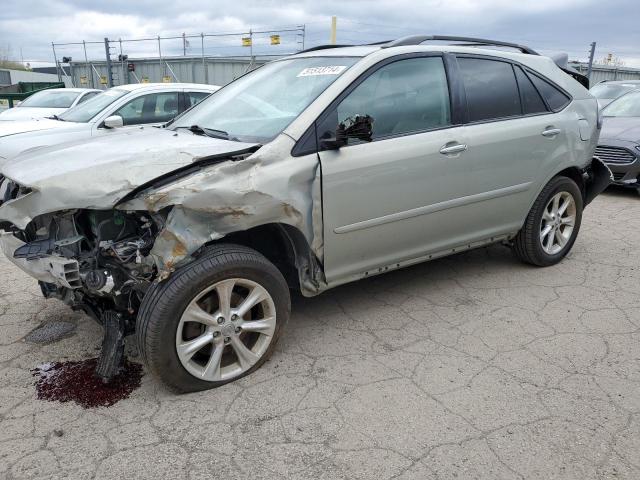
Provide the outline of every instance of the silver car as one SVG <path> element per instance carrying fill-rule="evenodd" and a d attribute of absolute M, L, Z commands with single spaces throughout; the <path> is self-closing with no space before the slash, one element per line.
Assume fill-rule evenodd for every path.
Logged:
<path fill-rule="evenodd" d="M 29 149 L 102 136 L 112 136 L 121 131 L 162 125 L 221 88 L 213 85 L 182 83 L 149 83 L 118 86 L 102 92 L 98 91 L 98 95 L 70 109 L 47 118 L 43 118 L 20 121 L 0 122 L 0 166 L 4 159 L 11 158 Z"/>
<path fill-rule="evenodd" d="M 521 260 L 541 267 L 558 263 L 571 249 L 580 228 L 583 208 L 609 184 L 610 172 L 593 154 L 598 138 L 597 102 L 584 87 L 548 59 L 527 48 L 499 42 L 444 37 L 453 45 L 423 46 L 424 41 L 443 37 L 408 37 L 382 45 L 314 49 L 270 63 L 239 78 L 176 119 L 170 126 L 39 149 L 15 158 L 3 167 L 0 200 L 1 246 L 7 258 L 39 281 L 44 297 L 61 299 L 73 308 L 83 310 L 104 325 L 105 337 L 97 373 L 107 379 L 117 373 L 122 357 L 122 337 L 135 333 L 142 358 L 152 372 L 177 391 L 194 391 L 222 385 L 255 371 L 272 353 L 290 315 L 290 288 L 311 297 L 337 285 L 496 242 L 508 242 Z"/>
<path fill-rule="evenodd" d="M 53 88 L 39 91 L 31 95 L 14 107 L 0 112 L 0 122 L 11 121 L 23 121 L 44 118 L 59 114 L 94 97 L 102 92 L 102 90 L 82 88 Z"/>

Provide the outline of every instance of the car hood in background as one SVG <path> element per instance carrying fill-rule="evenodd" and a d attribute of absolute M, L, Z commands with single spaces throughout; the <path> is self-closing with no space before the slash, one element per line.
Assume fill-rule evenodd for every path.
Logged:
<path fill-rule="evenodd" d="M 187 131 L 174 132 L 170 130 L 150 129 L 145 131 L 130 131 L 102 137 L 35 149 L 6 162 L 1 170 L 1 174 L 22 185 L 33 188 L 41 197 L 40 201 L 47 204 L 47 210 L 52 211 L 67 208 L 109 208 L 136 188 L 173 171 L 196 163 L 213 156 L 231 154 L 248 149 L 257 145 L 195 135 Z"/>
<path fill-rule="evenodd" d="M 640 117 L 604 117 L 602 129 L 600 135 L 600 140 L 609 139 L 622 140 L 640 143 Z"/>
<path fill-rule="evenodd" d="M 0 115 L 0 121 L 28 120 L 48 117 L 55 114 L 59 114 L 67 110 L 67 108 L 49 108 L 27 107 L 15 107 L 1 112 Z"/>
<path fill-rule="evenodd" d="M 64 128 L 69 126 L 70 124 L 66 122 L 43 118 L 41 119 L 18 121 L 20 120 L 12 121 L 0 121 L 0 137 L 17 134 L 43 130 L 57 128 Z"/>

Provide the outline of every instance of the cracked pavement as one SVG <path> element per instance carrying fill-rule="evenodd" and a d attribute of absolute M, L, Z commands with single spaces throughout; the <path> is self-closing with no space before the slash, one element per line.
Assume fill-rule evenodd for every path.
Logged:
<path fill-rule="evenodd" d="M 614 190 L 599 196 L 585 212 L 581 232 L 570 256 L 557 266 L 541 269 L 521 264 L 503 245 L 477 250 L 340 287 L 313 299 L 294 298 L 292 318 L 273 357 L 257 373 L 216 390 L 176 396 L 147 374 L 130 397 L 109 408 L 84 409 L 75 404 L 37 401 L 30 370 L 42 363 L 96 357 L 101 339 L 101 329 L 82 314 L 72 312 L 59 301 L 42 299 L 36 283 L 0 256 L 0 478 L 85 479 L 197 479 L 201 478 L 306 479 L 545 479 L 640 478 L 640 234 L 640 199 L 635 192 Z M 45 346 L 27 344 L 21 339 L 41 323 L 62 320 L 77 323 L 77 334 Z"/>

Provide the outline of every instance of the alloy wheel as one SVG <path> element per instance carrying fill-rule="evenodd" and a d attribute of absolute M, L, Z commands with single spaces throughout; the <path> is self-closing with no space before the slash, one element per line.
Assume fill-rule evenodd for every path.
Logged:
<path fill-rule="evenodd" d="M 552 255 L 558 254 L 570 240 L 575 227 L 576 215 L 576 206 L 574 198 L 569 192 L 562 191 L 555 194 L 549 201 L 544 209 L 541 221 L 539 238 L 543 249 L 547 254 Z"/>
<path fill-rule="evenodd" d="M 217 282 L 199 293 L 189 304 L 182 314 L 176 333 L 176 350 L 183 367 L 192 375 L 205 381 L 227 381 L 239 376 L 254 366 L 267 351 L 272 340 L 276 327 L 276 312 L 273 299 L 266 289 L 254 281 L 240 278 L 232 278 Z"/>

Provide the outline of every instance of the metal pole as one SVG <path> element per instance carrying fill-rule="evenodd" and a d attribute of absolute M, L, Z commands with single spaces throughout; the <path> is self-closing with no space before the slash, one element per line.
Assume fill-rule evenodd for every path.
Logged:
<path fill-rule="evenodd" d="M 208 71 L 207 67 L 205 63 L 204 42 L 204 35 L 205 34 L 201 33 L 201 45 L 202 63 L 203 67 L 204 83 L 208 85 Z"/>
<path fill-rule="evenodd" d="M 337 21 L 337 17 L 332 15 L 331 24 L 330 44 L 335 45 L 336 43 L 336 39 Z"/>
<path fill-rule="evenodd" d="M 305 46 L 306 30 L 306 24 L 303 24 L 302 29 L 303 34 L 302 35 L 302 50 L 305 50 Z"/>
<path fill-rule="evenodd" d="M 123 53 L 122 46 L 122 41 L 120 37 L 119 39 L 120 61 L 120 68 L 119 79 L 118 84 L 121 85 L 128 84 L 128 75 L 125 75 L 125 72 L 124 61 L 122 57 Z"/>
<path fill-rule="evenodd" d="M 86 43 L 83 39 L 83 46 L 85 62 L 85 65 L 87 77 L 91 79 L 91 87 L 94 88 L 94 79 L 92 74 L 90 68 L 88 60 L 86 47 Z"/>
<path fill-rule="evenodd" d="M 166 62 L 164 62 L 169 71 L 175 80 L 175 81 L 179 83 L 180 81 L 169 64 L 169 63 L 165 61 Z"/>
<path fill-rule="evenodd" d="M 588 66 L 587 77 L 590 81 L 591 77 L 592 69 L 595 51 L 596 46 L 596 42 L 592 42 L 590 46 L 590 52 Z"/>
<path fill-rule="evenodd" d="M 52 41 L 52 46 L 54 59 L 56 67 L 56 70 L 58 77 L 59 82 L 62 82 L 62 78 L 61 74 L 59 70 L 59 66 L 55 49 L 55 45 Z"/>
<path fill-rule="evenodd" d="M 107 85 L 109 89 L 113 86 L 112 73 L 112 67 L 110 55 L 109 39 L 106 36 L 104 39 L 106 59 L 107 79 Z"/>
<path fill-rule="evenodd" d="M 93 71 L 98 78 L 98 79 L 100 78 L 100 74 L 99 73 L 93 64 L 91 64 L 91 67 Z M 100 89 L 101 88 L 106 88 L 101 85 Z"/>
<path fill-rule="evenodd" d="M 157 38 L 158 40 L 158 44 L 159 58 L 161 69 L 161 76 L 164 77 L 165 71 L 165 69 L 162 57 L 161 48 L 161 40 L 159 34 Z"/>
<path fill-rule="evenodd" d="M 75 87 L 74 75 L 73 70 L 73 64 L 71 63 L 69 63 L 69 72 L 70 80 L 72 87 Z"/>
<path fill-rule="evenodd" d="M 184 32 L 182 33 L 183 47 L 183 56 L 186 56 L 186 37 Z"/>

